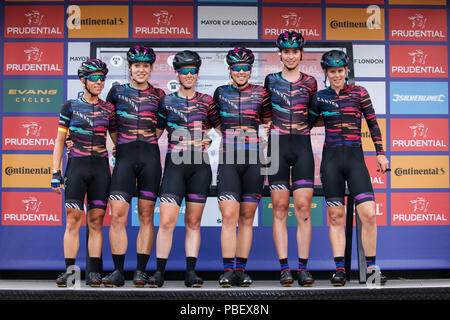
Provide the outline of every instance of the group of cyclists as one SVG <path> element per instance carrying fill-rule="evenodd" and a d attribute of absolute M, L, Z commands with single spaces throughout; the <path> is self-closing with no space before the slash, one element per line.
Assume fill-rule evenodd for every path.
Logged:
<path fill-rule="evenodd" d="M 221 159 L 217 172 L 217 198 L 222 216 L 221 243 L 223 270 L 218 280 L 221 287 L 252 285 L 252 279 L 245 270 L 253 239 L 253 220 L 263 191 L 265 162 L 258 131 L 261 124 L 268 133 L 268 157 L 278 157 L 278 170 L 268 177 L 273 206 L 273 238 L 280 265 L 280 282 L 282 286 L 291 286 L 295 280 L 288 261 L 288 236 L 286 224 L 291 193 L 298 225 L 297 230 L 298 260 L 297 278 L 300 286 L 313 286 L 314 280 L 307 267 L 311 237 L 311 206 L 314 187 L 314 162 L 309 131 L 316 125 L 324 125 L 326 134 L 321 165 L 321 177 L 330 224 L 329 233 L 332 251 L 336 266 L 331 282 L 334 286 L 343 286 L 346 281 L 344 262 L 345 240 L 345 216 L 344 197 L 347 184 L 362 222 L 362 243 L 366 257 L 368 275 L 379 271 L 376 261 L 377 233 L 374 194 L 361 147 L 361 119 L 365 117 L 376 149 L 378 170 L 384 173 L 389 169 L 389 163 L 384 154 L 381 134 L 369 95 L 363 87 L 347 84 L 348 58 L 344 51 L 330 50 L 322 56 L 321 65 L 330 86 L 318 92 L 316 79 L 299 71 L 305 40 L 299 32 L 282 32 L 276 41 L 283 68 L 280 72 L 267 75 L 263 87 L 249 83 L 255 56 L 249 48 L 229 49 L 226 58 L 232 83 L 216 88 L 213 96 L 197 92 L 195 88 L 202 62 L 197 52 L 187 50 L 178 52 L 172 61 L 180 85 L 178 91 L 168 94 L 148 82 L 156 56 L 151 48 L 140 46 L 131 47 L 127 54 L 131 83 L 113 85 L 104 101 L 98 97 L 103 90 L 108 70 L 107 65 L 99 59 L 90 59 L 81 65 L 78 72 L 84 93 L 80 98 L 68 101 L 62 106 L 53 157 L 52 189 L 59 194 L 64 187 L 66 215 L 66 226 L 63 242 L 66 270 L 56 280 L 57 286 L 66 287 L 79 249 L 79 232 L 84 213 L 84 199 L 87 194 L 87 223 L 89 230 L 88 248 L 90 272 L 85 275 L 89 286 L 122 287 L 125 282 L 124 262 L 128 244 L 126 225 L 131 200 L 137 190 L 139 226 L 137 241 L 137 264 L 133 279 L 135 287 L 161 287 L 164 283 L 165 270 L 182 201 L 186 203 L 185 221 L 186 287 L 202 287 L 203 279 L 194 272 L 201 242 L 200 224 L 212 177 L 207 149 L 210 142 L 206 137 L 210 130 L 215 130 L 221 137 Z M 102 225 L 108 200 L 111 211 L 109 237 L 114 270 L 105 277 L 101 277 Z M 158 140 L 165 130 L 168 134 L 168 148 L 163 173 L 161 167 Z M 111 176 L 106 145 L 108 131 L 114 145 L 116 162 Z M 156 237 L 156 271 L 148 278 L 146 268 Z M 153 221 L 156 199 L 160 198 L 160 224 L 156 235 Z M 70 149 L 64 177 L 61 169 L 65 144 Z M 386 283 L 386 277 L 380 273 L 380 284 Z"/>

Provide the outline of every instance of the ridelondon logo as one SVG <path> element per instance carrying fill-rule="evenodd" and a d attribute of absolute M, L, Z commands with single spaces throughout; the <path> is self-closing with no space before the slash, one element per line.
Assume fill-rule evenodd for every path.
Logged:
<path fill-rule="evenodd" d="M 413 193 L 409 194 L 403 193 L 395 193 L 391 195 L 392 199 L 391 225 L 449 225 L 449 195 L 445 193 Z"/>
<path fill-rule="evenodd" d="M 41 192 L 2 192 L 2 206 L 1 210 L 2 214 L 2 225 L 49 225 L 61 225 L 61 219 L 62 205 L 54 205 L 56 204 L 61 203 L 61 197 L 55 193 Z"/>
<path fill-rule="evenodd" d="M 447 54 L 447 46 L 422 46 L 418 47 L 414 46 L 390 45 L 391 77 L 448 77 Z"/>
<path fill-rule="evenodd" d="M 445 10 L 425 9 L 390 9 L 390 40 L 403 40 L 408 41 L 412 40 L 429 41 L 447 41 L 447 23 L 446 12 Z"/>
<path fill-rule="evenodd" d="M 392 139 L 391 148 L 392 151 L 449 151 L 448 142 L 449 141 L 448 134 L 448 119 L 391 119 L 391 135 Z"/>
<path fill-rule="evenodd" d="M 133 18 L 133 31 L 134 37 L 141 38 L 193 38 L 193 6 L 134 6 Z"/>
<path fill-rule="evenodd" d="M 289 8 L 267 7 L 263 7 L 262 16 L 262 21 L 263 39 L 276 39 L 280 33 L 287 31 L 295 31 L 301 33 L 305 38 L 313 40 L 322 40 L 321 13 L 320 8 Z"/>
<path fill-rule="evenodd" d="M 5 43 L 4 46 L 5 55 L 4 72 L 5 75 L 20 75 L 33 73 L 35 75 L 63 75 L 63 43 L 21 43 Z"/>
<path fill-rule="evenodd" d="M 64 35 L 64 6 L 5 6 L 5 38 L 62 38 Z"/>

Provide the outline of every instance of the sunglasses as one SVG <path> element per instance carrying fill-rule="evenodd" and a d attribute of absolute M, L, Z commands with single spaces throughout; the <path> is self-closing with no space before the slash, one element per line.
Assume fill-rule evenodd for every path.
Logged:
<path fill-rule="evenodd" d="M 106 78 L 106 76 L 104 75 L 91 75 L 84 77 L 90 81 L 95 82 L 97 82 L 99 79 L 102 82 L 104 82 Z"/>
<path fill-rule="evenodd" d="M 177 70 L 180 74 L 184 75 L 188 75 L 190 73 L 193 75 L 197 74 L 199 70 L 198 68 L 181 68 Z"/>
<path fill-rule="evenodd" d="M 247 72 L 251 70 L 252 69 L 251 65 L 231 65 L 230 67 L 232 71 L 239 72 L 242 70 L 242 71 Z"/>

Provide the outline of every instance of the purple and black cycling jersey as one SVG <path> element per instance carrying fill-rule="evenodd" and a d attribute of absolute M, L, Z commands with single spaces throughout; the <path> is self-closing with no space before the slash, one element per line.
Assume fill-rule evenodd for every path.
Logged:
<path fill-rule="evenodd" d="M 167 153 L 184 151 L 188 149 L 202 151 L 206 151 L 201 141 L 207 129 L 220 126 L 220 117 L 219 110 L 211 96 L 197 92 L 193 98 L 189 99 L 181 97 L 176 92 L 165 96 L 161 99 L 157 127 L 161 129 L 167 128 L 168 134 L 168 139 L 169 143 Z M 173 138 L 172 136 L 175 130 L 186 130 L 178 133 L 183 137 Z M 185 139 L 186 131 L 189 136 L 188 140 Z M 199 133 L 194 131 L 199 129 Z"/>
<path fill-rule="evenodd" d="M 162 89 L 156 88 L 151 85 L 145 90 L 140 90 L 133 88 L 130 84 L 114 85 L 109 92 L 107 97 L 107 101 L 111 102 L 115 107 L 118 131 L 118 145 L 137 141 L 141 141 L 153 144 L 157 144 L 156 129 L 158 109 L 160 100 L 165 94 Z"/>
<path fill-rule="evenodd" d="M 58 131 L 69 132 L 70 137 L 73 142 L 73 146 L 70 151 L 68 157 L 84 157 L 88 156 L 109 157 L 106 146 L 107 130 L 111 133 L 118 131 L 115 120 L 114 108 L 112 104 L 99 99 L 97 104 L 91 104 L 82 98 L 66 101 L 61 108 L 58 127 Z"/>
<path fill-rule="evenodd" d="M 376 150 L 376 154 L 380 155 L 384 154 L 382 142 L 381 132 L 377 122 L 375 112 L 369 95 L 365 88 L 355 85 L 346 85 L 338 94 L 330 87 L 320 91 L 313 97 L 309 114 L 309 122 L 313 125 L 321 113 L 323 115 L 326 133 L 324 147 L 335 147 L 342 146 L 361 147 L 361 125 L 362 115 L 364 115 Z"/>
<path fill-rule="evenodd" d="M 299 79 L 295 82 L 290 82 L 283 78 L 282 73 L 278 72 L 266 76 L 264 87 L 270 92 L 273 110 L 272 129 L 278 130 L 280 135 L 296 134 L 297 135 L 310 135 L 310 130 L 308 123 L 308 109 L 310 100 L 317 90 L 317 82 L 314 77 L 301 73 Z"/>
<path fill-rule="evenodd" d="M 214 100 L 219 107 L 221 118 L 221 130 L 223 134 L 223 149 L 232 144 L 235 150 L 239 148 L 241 144 L 235 142 L 238 136 L 237 130 L 244 128 L 248 134 L 245 135 L 243 144 L 246 150 L 252 149 L 257 149 L 259 145 L 258 129 L 262 119 L 272 117 L 272 108 L 270 104 L 270 97 L 269 93 L 264 87 L 256 85 L 249 84 L 245 89 L 241 90 L 231 85 L 226 85 L 218 87 L 214 94 Z"/>

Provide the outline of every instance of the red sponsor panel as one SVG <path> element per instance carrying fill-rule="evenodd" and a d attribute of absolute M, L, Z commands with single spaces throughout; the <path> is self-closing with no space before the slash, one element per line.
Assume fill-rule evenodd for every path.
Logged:
<path fill-rule="evenodd" d="M 421 41 L 447 41 L 447 14 L 446 10 L 436 9 L 390 9 L 389 14 L 389 40 L 412 41 L 416 40 Z"/>
<path fill-rule="evenodd" d="M 376 160 L 376 156 L 365 156 L 365 162 L 369 172 L 372 185 L 374 189 L 382 189 L 387 187 L 386 180 L 387 182 L 386 175 L 378 171 L 377 161 Z"/>
<path fill-rule="evenodd" d="M 64 38 L 64 6 L 5 6 L 5 19 L 4 38 Z"/>
<path fill-rule="evenodd" d="M 2 145 L 4 150 L 53 150 L 57 131 L 58 117 L 3 117 L 2 135 L 3 143 Z"/>
<path fill-rule="evenodd" d="M 364 4 L 383 4 L 386 2 L 383 0 L 326 0 L 326 3 L 339 4 L 359 4 L 357 5 Z"/>
<path fill-rule="evenodd" d="M 294 4 L 303 3 L 320 3 L 323 1 L 321 0 L 262 0 L 263 3 L 296 3 Z"/>
<path fill-rule="evenodd" d="M 449 151 L 449 119 L 390 119 L 391 137 L 391 151 Z"/>
<path fill-rule="evenodd" d="M 296 31 L 302 34 L 305 39 L 310 40 L 322 40 L 321 8 L 299 7 L 262 7 L 262 39 L 276 39 L 279 34 L 287 30 Z"/>
<path fill-rule="evenodd" d="M 428 77 L 441 78 L 448 78 L 448 65 L 447 61 L 448 53 L 448 47 L 446 46 L 423 45 L 419 46 L 411 45 L 391 45 L 389 49 L 390 53 L 390 77 L 405 77 L 424 78 Z"/>
<path fill-rule="evenodd" d="M 138 5 L 133 7 L 133 37 L 138 38 L 193 38 L 193 6 L 142 6 Z"/>
<path fill-rule="evenodd" d="M 437 225 L 449 225 L 449 193 L 425 193 L 391 193 L 391 225 L 396 226 L 405 226 L 409 225 L 414 226 Z"/>
<path fill-rule="evenodd" d="M 29 74 L 36 75 L 63 75 L 63 66 L 64 44 L 60 43 L 30 42 L 21 42 L 19 43 L 4 43 L 4 62 L 3 69 L 4 75 L 25 75 Z"/>
<path fill-rule="evenodd" d="M 2 217 L 2 225 L 30 225 L 49 226 L 62 225 L 62 196 L 52 192 L 3 192 L 2 195 L 1 211 Z"/>
<path fill-rule="evenodd" d="M 375 199 L 375 206 L 376 222 L 377 226 L 386 226 L 387 224 L 387 198 L 386 193 L 378 193 L 376 191 L 374 195 Z M 353 210 L 354 214 L 353 225 L 356 225 L 355 217 L 356 211 L 354 206 Z M 329 217 L 327 214 L 327 224 L 329 227 Z M 345 208 L 347 208 L 347 197 L 345 200 Z"/>

